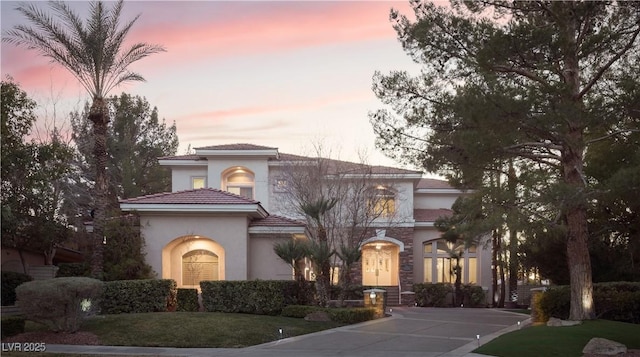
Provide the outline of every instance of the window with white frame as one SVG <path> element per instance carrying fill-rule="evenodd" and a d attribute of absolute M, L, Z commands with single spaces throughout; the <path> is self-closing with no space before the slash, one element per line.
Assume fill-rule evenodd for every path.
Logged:
<path fill-rule="evenodd" d="M 373 216 L 382 217 L 390 217 L 395 213 L 396 209 L 396 195 L 394 191 L 387 187 L 383 186 L 378 186 L 370 191 L 371 195 L 369 199 L 369 209 L 372 211 L 370 212 Z"/>
<path fill-rule="evenodd" d="M 195 177 L 191 177 L 191 188 L 194 189 L 198 189 L 205 188 L 206 186 L 206 177 L 200 176 L 193 176 Z"/>
<path fill-rule="evenodd" d="M 460 244 L 453 244 L 443 239 L 438 240 L 432 241 L 424 243 L 423 248 L 424 282 L 439 283 L 455 283 L 455 269 L 458 265 L 462 274 L 462 283 L 477 283 L 477 265 L 476 246 L 473 245 L 465 249 L 464 245 Z"/>
<path fill-rule="evenodd" d="M 224 177 L 224 189 L 229 192 L 242 196 L 246 198 L 253 199 L 254 195 L 254 177 L 253 173 L 248 170 L 241 168 L 236 168 L 226 173 Z"/>

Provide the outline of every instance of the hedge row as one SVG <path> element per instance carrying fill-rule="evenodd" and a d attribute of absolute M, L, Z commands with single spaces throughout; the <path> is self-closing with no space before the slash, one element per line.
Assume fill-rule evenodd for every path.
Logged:
<path fill-rule="evenodd" d="M 197 289 L 179 288 L 177 291 L 177 304 L 176 311 L 189 312 L 195 312 L 199 311 L 198 294 Z"/>
<path fill-rule="evenodd" d="M 608 282 L 606 283 L 595 283 L 593 291 L 594 305 L 596 316 L 598 318 L 617 321 L 635 323 L 640 323 L 640 282 Z M 540 321 L 546 321 L 551 317 L 566 319 L 569 317 L 570 305 L 570 286 L 556 286 L 550 288 L 543 294 L 539 298 L 534 301 L 534 307 L 540 314 Z"/>
<path fill-rule="evenodd" d="M 200 284 L 202 292 L 202 301 L 206 311 L 229 312 L 235 312 L 270 315 L 276 315 L 280 314 L 284 306 L 295 304 L 307 304 L 310 300 L 309 294 L 313 292 L 310 282 L 264 280 L 254 280 L 252 281 L 204 281 Z"/>
<path fill-rule="evenodd" d="M 438 283 L 421 283 L 413 285 L 413 290 L 415 293 L 415 299 L 418 306 L 425 307 L 449 307 L 453 304 L 452 300 L 455 289 L 452 284 Z M 484 307 L 486 304 L 486 295 L 482 287 L 470 284 L 461 285 L 461 290 L 464 297 L 464 305 L 468 307 Z"/>
<path fill-rule="evenodd" d="M 371 320 L 375 318 L 375 308 L 324 308 L 319 306 L 299 305 L 289 305 L 283 308 L 281 315 L 287 317 L 303 318 L 311 313 L 321 311 L 327 313 L 332 321 L 334 321 L 349 324 L 357 323 Z"/>
<path fill-rule="evenodd" d="M 102 304 L 102 313 L 107 314 L 130 313 L 158 312 L 171 311 L 175 309 L 176 303 L 176 281 L 169 279 L 146 279 L 144 280 L 126 280 L 105 282 Z"/>

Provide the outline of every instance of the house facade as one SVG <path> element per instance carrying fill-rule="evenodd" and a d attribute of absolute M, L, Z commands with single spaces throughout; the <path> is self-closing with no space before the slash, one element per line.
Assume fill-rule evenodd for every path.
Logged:
<path fill-rule="evenodd" d="M 233 144 L 196 148 L 195 154 L 159 158 L 160 164 L 172 170 L 172 192 L 144 196 L 121 201 L 121 210 L 139 213 L 142 233 L 145 239 L 147 260 L 160 277 L 174 279 L 180 287 L 192 287 L 205 280 L 293 279 L 293 270 L 274 253 L 273 244 L 292 239 L 309 239 L 312 235 L 307 225 L 289 200 L 292 176 L 289 171 L 293 167 L 313 167 L 320 162 L 315 158 L 280 153 L 277 148 L 245 144 Z M 378 198 L 375 204 L 383 212 L 361 228 L 364 235 L 358 242 L 362 253 L 361 263 L 351 272 L 354 282 L 369 286 L 378 286 L 397 291 L 410 291 L 413 284 L 425 282 L 454 282 L 452 249 L 464 250 L 461 259 L 463 282 L 487 287 L 491 285 L 491 253 L 481 244 L 466 248 L 453 246 L 442 239 L 434 224 L 438 217 L 449 215 L 452 204 L 463 192 L 453 188 L 445 181 L 423 178 L 420 172 L 395 168 L 358 164 L 326 159 L 328 169 L 317 177 L 317 186 L 334 179 L 338 176 L 352 180 L 368 179 Z M 313 268 L 307 263 L 305 273 L 307 278 L 313 279 Z"/>

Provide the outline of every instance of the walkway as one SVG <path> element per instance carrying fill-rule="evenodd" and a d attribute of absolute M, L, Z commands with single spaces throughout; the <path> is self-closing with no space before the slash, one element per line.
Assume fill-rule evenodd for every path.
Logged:
<path fill-rule="evenodd" d="M 393 356 L 398 357 L 446 357 L 479 356 L 471 353 L 477 347 L 504 333 L 515 330 L 529 323 L 527 316 L 495 309 L 479 309 L 394 307 L 389 317 L 363 323 L 280 340 L 264 344 L 240 349 L 172 348 L 48 345 L 46 351 L 61 353 L 106 354 L 172 356 L 266 357 L 330 357 L 340 356 L 367 357 Z"/>

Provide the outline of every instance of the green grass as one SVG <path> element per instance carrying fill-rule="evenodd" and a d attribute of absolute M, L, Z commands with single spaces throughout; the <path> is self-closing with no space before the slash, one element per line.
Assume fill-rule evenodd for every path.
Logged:
<path fill-rule="evenodd" d="M 169 312 L 167 313 L 157 313 L 102 315 L 93 317 L 83 323 L 81 330 L 93 333 L 97 335 L 102 345 L 160 347 L 184 347 L 237 348 L 255 345 L 276 340 L 280 338 L 301 335 L 345 325 L 337 322 L 312 322 L 297 318 L 244 314 L 233 314 L 206 312 Z M 26 331 L 42 330 L 41 325 L 27 323 Z M 284 331 L 281 337 L 279 328 Z"/>
<path fill-rule="evenodd" d="M 622 343 L 630 349 L 640 349 L 640 325 L 604 320 L 586 321 L 580 325 L 568 327 L 560 327 L 534 326 L 515 331 L 501 336 L 473 351 L 482 354 L 504 357 L 530 357 L 547 356 L 578 357 L 582 356 L 582 350 L 591 338 L 596 337 L 604 338 Z"/>

